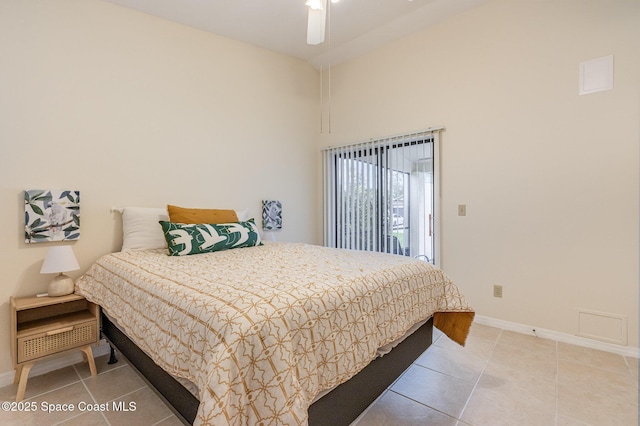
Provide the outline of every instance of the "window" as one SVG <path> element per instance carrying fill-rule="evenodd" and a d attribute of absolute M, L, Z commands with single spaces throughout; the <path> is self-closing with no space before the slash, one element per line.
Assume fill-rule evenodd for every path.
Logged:
<path fill-rule="evenodd" d="M 361 250 L 378 251 L 423 258 L 434 263 L 439 262 L 437 242 L 435 230 L 437 205 L 438 133 L 434 131 L 419 133 L 337 148 L 329 148 L 324 151 L 324 199 L 325 203 L 324 242 L 326 246 Z"/>

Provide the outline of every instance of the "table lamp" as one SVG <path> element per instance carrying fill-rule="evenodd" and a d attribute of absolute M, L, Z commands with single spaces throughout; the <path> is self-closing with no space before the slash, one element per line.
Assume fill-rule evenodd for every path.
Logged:
<path fill-rule="evenodd" d="M 45 257 L 40 273 L 44 274 L 49 273 L 59 273 L 49 284 L 48 289 L 48 296 L 56 297 L 73 293 L 74 289 L 74 281 L 68 276 L 63 274 L 63 272 L 71 271 L 80 269 L 80 268 L 71 246 L 66 245 L 64 246 L 53 246 L 49 248 Z"/>

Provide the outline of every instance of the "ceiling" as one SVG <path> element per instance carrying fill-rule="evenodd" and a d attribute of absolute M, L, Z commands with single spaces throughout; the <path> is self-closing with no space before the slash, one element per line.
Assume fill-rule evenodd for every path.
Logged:
<path fill-rule="evenodd" d="M 317 68 L 340 63 L 374 49 L 386 43 L 438 23 L 450 16 L 475 6 L 487 0 L 342 0 L 330 6 L 330 27 L 327 31 L 325 43 L 313 47 L 306 44 L 307 8 L 304 0 L 103 0 L 192 27 L 306 60 Z"/>

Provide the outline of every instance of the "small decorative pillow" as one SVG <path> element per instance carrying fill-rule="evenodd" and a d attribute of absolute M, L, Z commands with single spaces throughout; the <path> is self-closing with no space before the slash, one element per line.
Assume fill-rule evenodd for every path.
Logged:
<path fill-rule="evenodd" d="M 160 221 L 168 247 L 170 256 L 179 256 L 205 253 L 224 250 L 262 245 L 260 235 L 254 219 L 249 219 L 248 221 L 222 224 L 185 224 Z"/>
<path fill-rule="evenodd" d="M 168 205 L 167 208 L 169 216 L 170 222 L 188 224 L 216 224 L 238 222 L 238 216 L 234 210 L 210 209 L 185 208 L 172 205 Z"/>

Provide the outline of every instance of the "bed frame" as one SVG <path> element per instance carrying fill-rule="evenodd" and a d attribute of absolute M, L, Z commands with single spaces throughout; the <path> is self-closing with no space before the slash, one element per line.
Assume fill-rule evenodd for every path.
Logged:
<path fill-rule="evenodd" d="M 433 319 L 429 319 L 426 323 L 385 356 L 377 358 L 355 376 L 332 390 L 309 407 L 309 426 L 332 426 L 349 425 L 404 371 L 429 347 L 432 341 Z M 102 313 L 102 331 L 105 336 L 143 375 L 189 424 L 193 423 L 200 402 L 175 379 L 156 364 Z"/>

